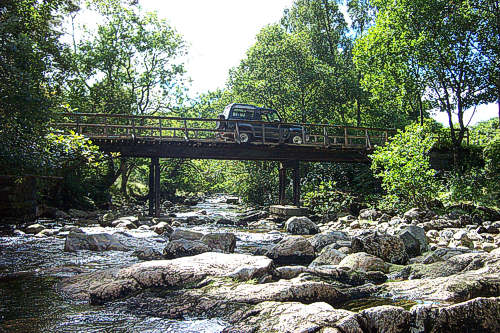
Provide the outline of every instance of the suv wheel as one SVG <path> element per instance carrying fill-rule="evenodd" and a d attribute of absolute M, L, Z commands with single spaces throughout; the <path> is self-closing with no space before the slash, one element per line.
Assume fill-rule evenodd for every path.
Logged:
<path fill-rule="evenodd" d="M 303 139 L 302 136 L 298 135 L 293 135 L 291 139 L 291 142 L 294 144 L 301 144 L 303 143 Z"/>
<path fill-rule="evenodd" d="M 239 141 L 242 143 L 246 143 L 250 142 L 251 138 L 251 135 L 248 133 L 240 133 L 239 136 Z"/>

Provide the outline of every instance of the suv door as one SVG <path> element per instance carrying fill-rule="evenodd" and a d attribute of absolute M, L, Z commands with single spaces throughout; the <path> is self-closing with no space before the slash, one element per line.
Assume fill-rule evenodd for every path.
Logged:
<path fill-rule="evenodd" d="M 280 137 L 280 126 L 279 126 L 281 122 L 276 112 L 265 112 L 262 116 L 262 120 L 266 122 L 265 126 L 265 130 L 266 140 L 269 139 L 273 141 L 279 141 Z M 283 133 L 284 129 L 281 130 L 281 135 L 285 134 Z"/>

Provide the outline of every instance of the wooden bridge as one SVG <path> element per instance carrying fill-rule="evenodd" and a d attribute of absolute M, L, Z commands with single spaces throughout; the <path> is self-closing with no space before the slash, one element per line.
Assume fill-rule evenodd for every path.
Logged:
<path fill-rule="evenodd" d="M 293 169 L 293 180 L 294 204 L 299 205 L 300 189 L 299 162 L 336 162 L 369 163 L 368 156 L 376 145 L 384 144 L 395 131 L 391 129 L 372 128 L 321 124 L 281 123 L 272 123 L 260 121 L 236 120 L 224 120 L 226 128 L 221 130 L 218 123 L 221 119 L 207 119 L 172 117 L 81 113 L 63 113 L 56 127 L 67 131 L 71 130 L 87 137 L 104 152 L 116 152 L 125 157 L 140 157 L 151 158 L 150 173 L 150 214 L 153 210 L 153 203 L 156 208 L 155 213 L 159 216 L 159 186 L 160 178 L 159 158 L 178 158 L 240 160 L 268 160 L 280 162 L 279 200 L 281 204 L 285 202 L 285 190 L 287 169 Z M 301 144 L 291 142 L 286 138 L 289 126 L 300 128 Z M 239 140 L 241 133 L 247 133 L 253 140 L 243 143 Z M 242 123 L 252 125 L 251 131 Z"/>

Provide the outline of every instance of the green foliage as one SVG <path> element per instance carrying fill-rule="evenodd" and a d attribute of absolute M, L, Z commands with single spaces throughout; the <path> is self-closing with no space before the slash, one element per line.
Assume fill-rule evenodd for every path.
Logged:
<path fill-rule="evenodd" d="M 312 54 L 309 45 L 308 37 L 305 33 L 290 34 L 277 24 L 264 28 L 257 36 L 257 42 L 247 51 L 247 58 L 243 60 L 239 66 L 231 71 L 229 86 L 240 102 L 246 102 L 266 106 L 278 110 L 287 121 L 310 121 L 315 120 L 311 114 L 318 90 L 320 90 L 327 75 L 327 71 Z"/>
<path fill-rule="evenodd" d="M 491 67 L 486 54 L 477 50 L 482 30 L 482 19 L 476 3 L 467 0 L 450 2 L 446 0 L 404 0 L 395 2 L 387 0 L 374 0 L 373 4 L 378 10 L 376 23 L 362 39 L 358 40 L 355 51 L 355 62 L 364 74 L 363 85 L 373 93 L 385 100 L 395 99 L 403 107 L 411 108 L 412 104 L 417 105 L 427 99 L 431 106 L 449 114 L 449 127 L 453 130 L 452 114 L 456 113 L 458 117 L 458 131 L 450 132 L 453 145 L 458 148 L 464 138 L 466 127 L 464 120 L 464 111 L 469 107 L 492 101 L 488 88 L 488 73 Z"/>
<path fill-rule="evenodd" d="M 472 168 L 463 173 L 455 172 L 451 172 L 447 174 L 443 187 L 444 190 L 439 199 L 448 204 L 452 205 L 457 203 L 468 202 L 475 203 L 473 204 L 487 205 L 491 203 L 491 201 L 486 199 L 488 195 L 485 189 L 487 183 L 487 179 L 483 168 Z"/>
<path fill-rule="evenodd" d="M 107 191 L 110 184 L 107 183 L 106 177 L 108 177 L 108 166 L 105 162 L 105 157 L 98 151 L 98 147 L 92 144 L 89 139 L 74 133 L 65 135 L 55 132 L 47 134 L 47 145 L 44 150 L 45 160 L 45 173 L 54 176 L 62 177 L 62 181 L 58 182 L 55 187 L 43 189 L 41 194 L 47 203 L 60 207 L 70 208 L 72 207 L 91 208 L 105 204 L 109 201 L 108 193 Z"/>
<path fill-rule="evenodd" d="M 343 192 L 339 190 L 337 184 L 331 181 L 326 182 L 322 182 L 313 190 L 305 192 L 303 196 L 305 206 L 310 208 L 314 213 L 327 216 L 334 217 L 341 212 L 349 212 L 351 205 L 354 203 L 355 199 L 351 194 Z"/>
<path fill-rule="evenodd" d="M 489 197 L 491 197 L 497 207 L 500 207 L 500 133 L 495 138 L 488 143 L 484 149 L 485 169 L 486 176 L 488 180 L 487 190 Z"/>
<path fill-rule="evenodd" d="M 435 170 L 431 169 L 428 154 L 436 140 L 433 137 L 429 127 L 426 123 L 423 127 L 418 125 L 410 125 L 405 128 L 405 131 L 400 131 L 393 137 L 391 141 L 384 146 L 377 148 L 372 156 L 372 167 L 376 176 L 382 178 L 382 186 L 388 194 L 385 197 L 385 202 L 388 206 L 403 209 L 410 207 L 430 207 L 439 189 L 439 183 L 435 176 Z"/>
<path fill-rule="evenodd" d="M 99 1 L 94 4 L 103 18 L 103 24 L 97 26 L 96 31 L 87 27 L 80 41 L 73 31 L 74 46 L 70 56 L 72 62 L 73 76 L 67 86 L 66 96 L 72 108 L 82 112 L 135 114 L 155 114 L 169 112 L 176 109 L 184 97 L 183 78 L 185 71 L 180 58 L 186 54 L 183 38 L 164 20 L 159 18 L 156 13 L 144 13 L 138 6 L 127 6 L 118 1 Z"/>
<path fill-rule="evenodd" d="M 487 121 L 483 121 L 478 123 L 472 128 L 470 130 L 470 143 L 484 146 L 489 142 L 496 136 L 500 134 L 499 118 L 494 118 Z"/>
<path fill-rule="evenodd" d="M 55 27 L 60 21 L 62 14 L 76 9 L 70 0 L 38 1 L 33 0 L 5 0 L 0 6 L 0 142 L 0 173 L 19 175 L 26 173 L 37 173 L 40 166 L 41 153 L 45 144 L 44 139 L 47 124 L 60 99 L 59 90 L 67 68 L 63 55 L 64 46 L 58 41 L 60 34 Z"/>
<path fill-rule="evenodd" d="M 244 201 L 251 203 L 263 205 L 274 202 L 277 196 L 278 186 L 278 168 L 275 162 L 265 161 L 239 161 L 235 162 L 229 161 L 224 163 L 226 167 L 224 174 L 224 180 L 219 188 L 227 190 L 231 193 L 236 194 L 242 197 Z"/>
<path fill-rule="evenodd" d="M 378 195 L 381 191 L 380 182 L 373 175 L 369 165 L 361 164 L 339 163 L 323 163 L 305 164 L 304 162 L 303 167 L 302 189 L 305 205 L 309 207 L 318 214 L 327 214 L 332 215 L 348 212 L 352 214 L 357 214 L 361 202 L 371 202 L 373 197 Z"/>

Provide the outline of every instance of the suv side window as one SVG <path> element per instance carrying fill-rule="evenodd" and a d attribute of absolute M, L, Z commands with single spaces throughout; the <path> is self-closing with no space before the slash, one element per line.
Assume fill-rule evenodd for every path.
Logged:
<path fill-rule="evenodd" d="M 249 110 L 245 109 L 235 108 L 232 112 L 232 118 L 235 119 L 253 120 L 254 116 L 254 111 Z"/>

